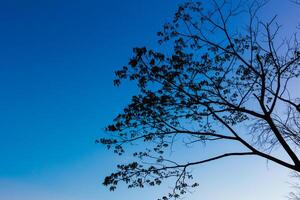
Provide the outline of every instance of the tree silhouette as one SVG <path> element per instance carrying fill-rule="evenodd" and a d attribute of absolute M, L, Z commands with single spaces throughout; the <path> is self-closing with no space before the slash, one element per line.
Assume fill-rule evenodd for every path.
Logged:
<path fill-rule="evenodd" d="M 277 38 L 280 27 L 276 22 L 276 17 L 267 22 L 262 22 L 259 18 L 258 12 L 266 2 L 256 1 L 249 3 L 241 2 L 237 5 L 226 1 L 219 3 L 214 0 L 208 5 L 197 2 L 189 2 L 179 6 L 173 20 L 165 24 L 162 31 L 158 33 L 159 43 L 168 49 L 163 53 L 145 48 L 134 48 L 134 55 L 130 60 L 128 65 L 116 72 L 117 79 L 113 82 L 117 87 L 125 79 L 135 81 L 139 89 L 138 95 L 132 97 L 132 102 L 114 120 L 112 124 L 107 126 L 110 137 L 96 140 L 109 148 L 113 148 L 114 152 L 121 155 L 128 146 L 133 143 L 142 143 L 144 149 L 133 154 L 136 158 L 136 162 L 118 165 L 118 170 L 105 178 L 103 184 L 114 190 L 120 181 L 128 184 L 128 188 L 159 185 L 166 179 L 174 180 L 174 189 L 161 199 L 177 198 L 187 192 L 189 188 L 198 186 L 198 182 L 193 182 L 190 167 L 227 157 L 238 156 L 256 156 L 264 158 L 296 172 L 300 172 L 300 162 L 295 149 L 299 148 L 300 140 L 300 107 L 299 100 L 287 91 L 292 80 L 297 80 L 300 72 L 300 48 L 295 34 L 291 39 L 282 41 Z M 225 142 L 235 142 L 241 146 L 241 151 L 233 152 L 228 152 L 201 160 L 183 162 L 179 160 L 171 160 L 165 152 L 176 143 L 181 143 L 183 147 L 191 144 L 208 143 L 212 141 L 225 141 L 219 144 L 221 150 Z M 281 148 L 291 160 L 286 161 L 272 151 L 275 147 Z M 198 159 L 196 154 L 193 159 Z"/>

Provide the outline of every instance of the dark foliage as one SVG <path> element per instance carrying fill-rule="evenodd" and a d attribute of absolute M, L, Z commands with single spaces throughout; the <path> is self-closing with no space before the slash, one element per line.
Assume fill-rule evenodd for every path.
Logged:
<path fill-rule="evenodd" d="M 208 6 L 198 2 L 193 3 L 189 2 L 179 6 L 172 22 L 165 24 L 163 30 L 157 34 L 160 38 L 159 43 L 168 47 L 172 44 L 172 50 L 167 53 L 159 52 L 143 47 L 134 49 L 134 55 L 130 60 L 128 65 L 116 72 L 117 79 L 113 82 L 117 86 L 125 79 L 136 81 L 139 89 L 139 94 L 132 97 L 131 103 L 115 118 L 113 123 L 107 127 L 107 131 L 111 133 L 111 138 L 96 140 L 112 149 L 121 156 L 130 143 L 136 142 L 144 144 L 145 149 L 134 154 L 138 161 L 127 164 L 118 165 L 118 170 L 105 178 L 103 184 L 114 190 L 119 182 L 125 182 L 129 188 L 160 185 L 165 179 L 174 180 L 174 189 L 161 199 L 177 198 L 187 192 L 189 188 L 198 186 L 198 182 L 193 182 L 190 167 L 226 157 L 252 155 L 261 157 L 295 171 L 300 172 L 300 162 L 294 150 L 299 147 L 300 141 L 300 106 L 299 101 L 288 92 L 289 83 L 293 80 L 297 80 L 300 72 L 300 51 L 296 36 L 289 40 L 281 41 L 277 38 L 279 27 L 276 23 L 274 18 L 268 22 L 263 22 L 259 20 L 257 13 L 264 3 L 256 1 L 250 3 L 236 5 L 226 2 L 220 4 L 213 1 Z M 173 144 L 176 137 L 184 137 L 183 145 L 202 143 L 208 143 L 212 141 L 233 141 L 239 143 L 244 151 L 238 152 L 229 152 L 206 159 L 184 163 L 168 159 L 166 152 Z M 275 146 L 284 150 L 290 158 L 291 162 L 286 161 L 270 153 Z M 233 20 L 247 14 L 247 26 L 240 25 L 236 26 Z"/>

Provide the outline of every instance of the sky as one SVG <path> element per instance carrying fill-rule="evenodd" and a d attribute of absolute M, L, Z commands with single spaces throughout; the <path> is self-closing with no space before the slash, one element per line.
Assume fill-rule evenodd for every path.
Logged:
<path fill-rule="evenodd" d="M 144 200 L 152 200 L 160 196 L 168 186 L 157 188 L 147 188 L 143 190 L 129 190 L 122 186 L 114 193 L 101 185 L 103 177 L 111 172 L 116 164 L 131 158 L 116 156 L 103 147 L 94 143 L 95 139 L 104 135 L 104 128 L 110 121 L 129 101 L 136 89 L 131 86 L 113 87 L 112 81 L 114 76 L 113 71 L 127 63 L 134 46 L 156 46 L 156 33 L 172 15 L 179 1 L 171 0 L 50 0 L 39 1 L 35 0 L 11 0 L 9 1 L 0 1 L 0 156 L 0 199 L 7 200 L 119 200 L 138 200 L 142 196 Z M 195 172 L 201 186 L 188 198 L 192 200 L 204 199 L 223 200 L 227 199 L 238 200 L 263 200 L 270 199 L 275 200 L 284 199 L 291 189 L 289 183 L 289 171 L 271 163 L 267 164 L 265 160 L 253 158 L 223 160 L 202 166 Z M 283 31 L 288 32 L 300 17 L 295 6 L 288 1 L 280 0 L 272 0 L 265 14 L 267 18 L 277 13 L 280 20 L 284 22 Z M 207 147 L 202 154 L 211 150 Z"/>

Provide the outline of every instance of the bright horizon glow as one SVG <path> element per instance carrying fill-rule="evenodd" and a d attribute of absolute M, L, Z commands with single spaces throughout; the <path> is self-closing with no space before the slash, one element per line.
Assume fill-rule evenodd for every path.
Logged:
<path fill-rule="evenodd" d="M 177 4 L 184 0 L 154 0 L 148 1 L 132 0 L 126 1 L 122 0 L 60 1 L 13 0 L 0 3 L 0 92 L 0 199 L 7 200 L 118 200 L 122 199 L 127 200 L 154 200 L 164 193 L 168 186 L 133 190 L 129 190 L 122 186 L 114 192 L 110 192 L 100 184 L 104 176 L 110 173 L 117 163 L 132 157 L 119 157 L 108 151 L 102 146 L 94 144 L 94 140 L 98 138 L 104 133 L 103 128 L 126 104 L 135 91 L 133 87 L 114 88 L 112 83 L 113 71 L 127 63 L 133 46 L 156 46 L 156 32 L 160 30 L 162 24 L 172 17 Z M 187 199 L 240 200 L 280 200 L 292 190 L 288 171 L 279 166 L 254 157 L 225 159 L 203 165 L 194 169 L 201 186 Z M 278 14 L 278 20 L 283 23 L 282 31 L 289 34 L 300 17 L 298 8 L 287 0 L 272 0 L 266 9 L 265 18 Z M 201 156 L 215 151 L 213 145 L 200 152 Z"/>

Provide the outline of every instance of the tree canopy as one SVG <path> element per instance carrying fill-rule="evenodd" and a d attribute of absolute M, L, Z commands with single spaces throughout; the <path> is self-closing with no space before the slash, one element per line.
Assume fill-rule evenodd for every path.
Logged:
<path fill-rule="evenodd" d="M 143 150 L 135 152 L 136 161 L 118 165 L 118 170 L 105 178 L 103 184 L 114 190 L 120 182 L 128 183 L 128 188 L 160 185 L 165 179 L 174 180 L 174 189 L 161 198 L 164 200 L 177 198 L 186 193 L 189 188 L 198 186 L 198 182 L 193 179 L 190 167 L 227 157 L 238 156 L 258 156 L 278 164 L 293 171 L 300 172 L 300 160 L 296 153 L 299 148 L 300 140 L 300 102 L 297 96 L 289 93 L 290 82 L 299 81 L 300 65 L 300 49 L 296 34 L 287 39 L 281 40 L 278 36 L 280 32 L 280 27 L 276 22 L 276 17 L 266 22 L 260 19 L 259 11 L 265 5 L 265 1 L 249 1 L 236 4 L 227 1 L 219 2 L 212 0 L 208 5 L 200 2 L 190 2 L 180 5 L 171 22 L 165 24 L 162 31 L 158 32 L 159 43 L 167 48 L 167 52 L 160 52 L 144 47 L 134 48 L 134 55 L 126 66 L 116 72 L 116 78 L 113 83 L 118 86 L 126 79 L 136 82 L 139 90 L 138 94 L 132 97 L 131 103 L 122 111 L 106 129 L 111 135 L 107 138 L 102 138 L 96 141 L 113 149 L 115 153 L 122 155 L 132 142 L 143 144 Z M 171 160 L 165 152 L 172 147 L 174 141 L 181 142 L 183 147 L 190 144 L 209 143 L 213 141 L 236 142 L 241 146 L 241 151 L 233 152 L 227 152 L 202 160 L 183 162 L 179 160 Z M 284 160 L 278 155 L 272 153 L 275 146 L 281 148 L 288 156 L 290 160 Z M 220 143 L 220 150 L 224 143 Z M 193 159 L 198 159 L 196 154 Z"/>

